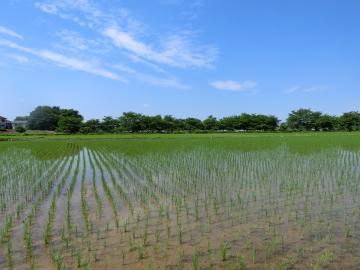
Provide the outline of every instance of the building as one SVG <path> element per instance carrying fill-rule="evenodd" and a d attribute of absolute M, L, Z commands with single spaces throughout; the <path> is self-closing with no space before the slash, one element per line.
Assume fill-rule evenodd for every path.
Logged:
<path fill-rule="evenodd" d="M 0 129 L 12 129 L 12 122 L 8 120 L 4 117 L 0 116 Z"/>

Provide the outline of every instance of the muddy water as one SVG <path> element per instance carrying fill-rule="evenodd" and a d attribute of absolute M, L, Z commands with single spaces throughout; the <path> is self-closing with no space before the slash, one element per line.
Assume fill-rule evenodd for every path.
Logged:
<path fill-rule="evenodd" d="M 357 199 L 360 194 L 356 180 L 357 170 L 351 169 L 348 174 L 353 180 L 353 184 L 347 184 L 346 180 L 332 183 L 318 181 L 319 187 L 312 186 L 305 192 L 303 187 L 296 193 L 279 193 L 277 186 L 263 188 L 252 185 L 238 186 L 236 181 L 230 182 L 229 186 L 216 186 L 227 192 L 225 196 L 217 196 L 218 203 L 215 207 L 212 199 L 204 194 L 198 194 L 199 201 L 195 202 L 195 198 L 189 198 L 186 205 L 170 204 L 171 198 L 170 187 L 164 192 L 160 192 L 154 184 L 148 182 L 137 168 L 134 162 L 117 159 L 118 165 L 109 169 L 106 164 L 110 164 L 105 152 L 88 148 L 84 148 L 76 157 L 57 200 L 56 212 L 52 234 L 53 242 L 49 247 L 45 247 L 43 237 L 44 230 L 54 190 L 43 201 L 34 219 L 32 233 L 37 269 L 56 269 L 49 252 L 56 252 L 62 256 L 64 265 L 70 269 L 78 269 L 77 264 L 88 265 L 88 269 L 152 269 L 173 269 L 179 269 L 179 265 L 183 265 L 183 269 L 194 269 L 196 264 L 201 269 L 238 269 L 239 261 L 243 260 L 247 269 L 360 269 L 360 205 Z M 29 269 L 29 264 L 24 257 L 23 228 L 21 222 L 13 226 L 12 239 L 14 247 L 13 259 L 17 269 Z M 81 202 L 81 182 L 85 163 L 86 199 L 93 228 L 90 233 L 86 234 Z M 71 200 L 72 232 L 66 233 L 67 197 L 78 159 L 79 171 Z M 108 197 L 105 193 L 101 179 L 101 169 L 112 194 L 121 223 L 118 229 L 114 224 L 114 214 Z M 134 216 L 130 216 L 126 204 L 116 190 L 116 184 L 119 184 L 139 210 Z M 245 168 L 243 178 L 256 179 L 261 171 L 267 171 L 269 166 L 259 162 L 259 169 Z M 315 171 L 310 177 L 321 178 L 325 181 L 339 177 L 333 172 L 319 173 Z M 97 216 L 97 204 L 93 187 L 94 176 L 96 188 L 102 200 L 102 216 Z M 0 269 L 6 269 L 7 248 L 3 245 L 0 249 Z M 165 173 L 157 173 L 160 182 L 166 183 L 171 176 Z M 148 205 L 143 206 L 139 200 L 140 196 L 147 196 Z M 63 227 L 67 240 L 62 239 L 60 233 Z M 303 167 L 311 171 L 311 163 Z M 277 177 L 273 174 L 269 174 L 269 180 Z M 95 165 L 92 171 L 90 160 Z M 314 188 L 320 192 L 310 192 Z M 169 206 L 169 216 L 165 214 Z M 57 177 L 63 178 L 64 172 Z M 204 172 L 201 177 L 208 176 Z M 158 216 L 162 207 L 162 215 Z"/>
<path fill-rule="evenodd" d="M 49 250 L 44 244 L 44 238 L 43 240 L 45 226 L 48 219 L 48 214 L 52 199 L 57 189 L 57 185 L 53 190 L 51 194 L 47 197 L 40 207 L 37 215 L 34 220 L 32 228 L 32 234 L 34 249 L 34 255 L 38 269 L 46 269 L 46 267 L 52 270 L 53 264 L 49 254 Z M 67 171 L 70 170 L 69 176 L 65 179 L 65 188 L 71 179 L 75 169 L 75 162 L 70 168 L 70 160 L 65 168 L 64 172 L 60 175 L 59 180 L 66 176 Z M 57 224 L 55 221 L 53 228 L 57 229 Z M 59 209 L 57 207 L 57 212 Z"/>

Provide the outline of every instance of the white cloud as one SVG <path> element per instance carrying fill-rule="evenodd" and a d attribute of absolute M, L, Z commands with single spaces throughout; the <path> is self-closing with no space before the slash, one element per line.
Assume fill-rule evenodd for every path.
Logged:
<path fill-rule="evenodd" d="M 0 34 L 3 34 L 13 37 L 20 39 L 23 39 L 23 37 L 19 34 L 12 30 L 0 25 Z"/>
<path fill-rule="evenodd" d="M 230 80 L 220 80 L 218 81 L 214 81 L 210 83 L 211 86 L 216 89 L 221 90 L 234 91 L 238 91 L 240 92 L 249 90 L 253 88 L 258 84 L 254 81 L 248 81 L 238 82 Z"/>
<path fill-rule="evenodd" d="M 111 39 L 117 47 L 127 50 L 136 55 L 148 60 L 153 61 L 160 63 L 171 64 L 171 60 L 164 55 L 155 51 L 149 46 L 137 40 L 129 33 L 120 30 L 116 27 L 109 27 L 104 30 L 103 34 Z"/>
<path fill-rule="evenodd" d="M 4 46 L 24 52 L 58 64 L 59 66 L 81 71 L 100 76 L 110 79 L 122 81 L 127 82 L 126 80 L 120 77 L 116 74 L 112 72 L 99 67 L 91 62 L 79 59 L 68 57 L 64 55 L 54 52 L 47 50 L 40 50 L 24 47 L 12 42 L 5 40 L 0 40 L 0 45 Z"/>
<path fill-rule="evenodd" d="M 195 41 L 196 37 L 193 32 L 188 32 L 176 30 L 170 33 L 158 33 L 154 35 L 145 24 L 136 19 L 128 10 L 118 5 L 113 7 L 107 3 L 106 8 L 100 5 L 98 1 L 86 0 L 39 0 L 35 4 L 36 8 L 46 13 L 55 15 L 63 19 L 68 20 L 88 29 L 90 34 L 96 36 L 91 39 L 86 39 L 74 31 L 65 30 L 58 32 L 57 36 L 61 39 L 61 43 L 54 43 L 55 48 L 64 54 L 53 53 L 39 56 L 61 65 L 80 70 L 86 69 L 88 73 L 96 73 L 106 77 L 119 77 L 115 74 L 99 67 L 94 63 L 72 58 L 64 59 L 59 56 L 69 53 L 80 53 L 84 59 L 93 56 L 99 48 L 102 54 L 109 53 L 127 57 L 131 60 L 133 64 L 149 67 L 157 72 L 162 73 L 163 77 L 148 75 L 122 64 L 113 64 L 117 59 L 106 59 L 104 65 L 112 69 L 126 73 L 131 78 L 141 82 L 153 85 L 183 89 L 191 88 L 183 84 L 169 74 L 167 67 L 188 68 L 212 68 L 217 56 L 217 49 L 213 46 L 200 44 Z M 198 7 L 202 1 L 192 0 L 190 6 Z M 71 59 L 80 61 L 67 61 Z"/>
<path fill-rule="evenodd" d="M 157 50 L 135 38 L 132 34 L 121 30 L 119 27 L 112 26 L 106 28 L 103 33 L 103 35 L 111 39 L 118 48 L 126 50 L 130 52 L 136 56 L 148 61 L 180 68 L 195 67 L 197 68 L 210 67 L 215 60 L 217 53 L 217 49 L 211 46 L 194 46 L 189 36 L 185 34 L 181 35 L 172 35 L 166 38 L 161 42 L 163 50 Z"/>
<path fill-rule="evenodd" d="M 36 1 L 35 6 L 38 8 L 42 11 L 50 14 L 57 14 L 58 12 L 57 6 L 55 4 L 47 3 L 43 3 L 37 2 Z"/>
<path fill-rule="evenodd" d="M 161 77 L 161 78 L 151 75 L 146 74 L 136 71 L 136 70 L 125 65 L 120 63 L 117 64 L 112 66 L 113 68 L 127 73 L 138 81 L 152 85 L 163 87 L 167 87 L 179 89 L 189 89 L 190 87 L 181 83 L 177 79 L 173 78 L 167 78 Z"/>
<path fill-rule="evenodd" d="M 135 19 L 128 10 L 118 5 L 103 10 L 100 5 L 100 1 L 80 0 L 46 0 L 44 1 L 36 2 L 35 7 L 46 13 L 58 16 L 63 19 L 72 21 L 82 26 L 87 26 L 93 29 L 103 29 L 107 25 L 119 24 L 127 31 L 134 33 L 146 33 L 146 26 L 141 22 Z M 103 3 L 111 1 L 103 1 Z"/>
<path fill-rule="evenodd" d="M 6 56 L 8 56 L 8 57 L 13 59 L 22 64 L 25 63 L 26 63 L 30 60 L 28 58 L 22 55 L 14 54 L 10 54 Z"/>
<path fill-rule="evenodd" d="M 60 37 L 63 42 L 64 43 L 73 49 L 78 50 L 85 50 L 89 48 L 94 41 L 90 41 L 83 38 L 77 33 L 73 31 L 65 30 L 63 30 L 56 33 L 57 36 Z"/>
<path fill-rule="evenodd" d="M 170 34 L 162 34 L 160 39 L 156 38 L 151 44 L 139 38 L 139 34 L 146 36 L 148 38 L 154 37 L 146 26 L 141 22 L 133 18 L 128 10 L 121 8 L 104 11 L 92 1 L 86 0 L 50 0 L 43 2 L 38 2 L 34 5 L 44 12 L 56 15 L 64 19 L 70 20 L 83 26 L 87 26 L 111 40 L 116 47 L 128 52 L 130 56 L 136 56 L 154 64 L 161 64 L 174 67 L 185 68 L 191 67 L 198 68 L 207 68 L 212 67 L 217 55 L 217 48 L 209 45 L 199 45 L 194 42 L 194 34 L 187 32 L 172 31 Z M 197 0 L 192 2 L 191 6 L 198 6 L 201 1 Z"/>
<path fill-rule="evenodd" d="M 161 53 L 171 60 L 173 66 L 185 68 L 190 67 L 203 68 L 207 68 L 212 67 L 217 57 L 218 51 L 215 47 L 207 45 L 195 45 L 191 38 L 192 34 L 188 32 L 182 32 L 184 33 L 173 34 L 168 37 L 162 42 L 165 50 Z"/>
<path fill-rule="evenodd" d="M 139 73 L 138 72 L 136 77 L 139 81 L 153 85 L 163 87 L 167 87 L 179 89 L 189 89 L 192 87 L 183 84 L 177 80 L 172 78 L 161 78 L 150 75 Z"/>
<path fill-rule="evenodd" d="M 295 85 L 285 90 L 284 92 L 288 94 L 297 93 L 295 92 L 309 93 L 313 92 L 322 91 L 327 89 L 327 86 L 315 86 L 305 87 L 297 85 Z"/>
<path fill-rule="evenodd" d="M 121 71 L 131 74 L 133 74 L 137 73 L 136 70 L 133 69 L 120 63 L 117 64 L 112 66 L 114 68 Z"/>
<path fill-rule="evenodd" d="M 88 13 L 89 12 L 86 7 L 90 5 L 87 0 L 52 0 L 45 2 L 35 2 L 35 7 L 46 13 L 58 16 L 63 19 L 72 21 L 82 26 L 87 26 L 91 27 L 97 22 L 97 18 Z M 78 9 L 87 15 L 80 17 L 70 12 Z"/>
<path fill-rule="evenodd" d="M 166 71 L 158 65 L 155 64 L 143 59 L 140 57 L 136 55 L 129 53 L 128 56 L 134 63 L 140 63 L 144 65 L 145 66 L 149 67 L 155 71 L 161 73 L 169 73 Z"/>
<path fill-rule="evenodd" d="M 5 46 L 28 54 L 33 55 L 38 57 L 52 62 L 62 67 L 68 68 L 73 70 L 77 70 L 100 76 L 114 80 L 118 80 L 127 83 L 129 80 L 125 79 L 110 71 L 100 67 L 92 62 L 86 61 L 80 59 L 68 57 L 64 55 L 54 52 L 47 50 L 41 50 L 25 47 L 13 42 L 6 40 L 0 39 L 0 46 Z M 152 85 L 163 87 L 167 87 L 179 89 L 189 89 L 190 87 L 181 83 L 177 79 L 173 78 L 161 78 L 154 76 L 138 72 L 135 70 L 122 64 L 113 65 L 113 68 L 123 71 L 129 74 L 138 81 Z M 27 57 L 15 54 L 11 54 L 10 56 L 20 62 L 24 62 L 28 60 Z"/>

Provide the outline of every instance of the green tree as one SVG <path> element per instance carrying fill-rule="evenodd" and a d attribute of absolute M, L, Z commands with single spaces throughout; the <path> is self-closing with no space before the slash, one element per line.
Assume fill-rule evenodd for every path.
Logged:
<path fill-rule="evenodd" d="M 163 118 L 163 125 L 165 130 L 169 132 L 173 132 L 174 130 L 178 129 L 177 120 L 177 119 L 170 115 L 165 115 Z"/>
<path fill-rule="evenodd" d="M 238 116 L 227 116 L 229 117 L 225 117 L 219 120 L 219 129 L 224 130 L 235 130 L 238 125 Z"/>
<path fill-rule="evenodd" d="M 360 130 L 360 113 L 356 111 L 351 111 L 353 112 L 348 112 L 341 115 L 339 121 L 341 126 L 344 130 L 351 131 L 356 131 Z"/>
<path fill-rule="evenodd" d="M 316 126 L 317 126 L 319 130 L 328 131 L 338 130 L 339 128 L 339 119 L 338 117 L 325 114 L 323 114 L 317 119 Z"/>
<path fill-rule="evenodd" d="M 79 131 L 82 133 L 86 134 L 93 133 L 97 133 L 102 131 L 101 128 L 101 124 L 100 120 L 96 119 L 91 119 L 82 124 L 82 126 Z"/>
<path fill-rule="evenodd" d="M 190 118 L 186 118 L 184 122 L 185 122 L 185 129 L 190 131 L 197 130 L 202 130 L 204 127 L 202 121 L 196 118 L 188 117 Z"/>
<path fill-rule="evenodd" d="M 154 116 L 145 116 L 144 118 L 145 124 L 144 122 L 145 130 L 156 132 L 159 132 L 165 130 L 166 126 L 164 121 L 161 116 L 162 115 L 158 115 Z"/>
<path fill-rule="evenodd" d="M 24 127 L 20 126 L 16 126 L 15 129 L 16 132 L 20 133 L 24 133 L 26 130 Z"/>
<path fill-rule="evenodd" d="M 79 132 L 79 131 L 82 126 L 83 117 L 80 115 L 78 111 L 71 109 L 62 109 L 61 112 L 58 123 L 57 131 L 60 131 L 66 133 L 75 133 Z"/>
<path fill-rule="evenodd" d="M 218 128 L 218 122 L 216 118 L 213 116 L 212 115 L 208 116 L 203 122 L 203 125 L 205 130 L 217 130 Z"/>
<path fill-rule="evenodd" d="M 113 133 L 119 126 L 119 120 L 113 118 L 109 116 L 105 116 L 107 117 L 104 117 L 101 123 L 101 130 L 107 133 Z"/>
<path fill-rule="evenodd" d="M 253 130 L 262 131 L 273 131 L 277 129 L 279 125 L 279 120 L 276 116 L 259 115 L 254 114 L 250 116 L 249 122 L 250 122 L 253 124 L 251 125 Z"/>
<path fill-rule="evenodd" d="M 317 124 L 321 116 L 321 112 L 315 112 L 309 109 L 298 109 L 300 110 L 293 111 L 290 113 L 287 119 L 287 123 L 289 128 L 293 130 L 304 131 L 317 130 L 320 128 Z"/>
<path fill-rule="evenodd" d="M 18 116 L 13 120 L 16 121 L 29 121 L 29 118 L 31 117 L 27 116 Z"/>
<path fill-rule="evenodd" d="M 142 114 L 131 112 L 124 112 L 122 116 L 119 119 L 120 124 L 122 128 L 124 131 L 133 132 L 138 132 L 144 130 L 144 117 Z"/>
<path fill-rule="evenodd" d="M 48 130 L 52 131 L 56 129 L 58 125 L 58 122 L 60 117 L 61 111 L 59 107 L 41 106 L 37 106 L 35 110 L 31 112 L 29 117 L 28 128 L 32 130 Z"/>

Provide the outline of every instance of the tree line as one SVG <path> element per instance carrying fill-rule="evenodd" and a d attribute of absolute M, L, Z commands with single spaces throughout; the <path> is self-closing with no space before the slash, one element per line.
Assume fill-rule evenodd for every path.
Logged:
<path fill-rule="evenodd" d="M 85 122 L 83 117 L 77 110 L 71 109 L 62 109 L 59 107 L 39 106 L 31 112 L 29 116 L 16 118 L 28 121 L 27 128 L 31 130 L 46 130 L 67 133 L 81 133 L 85 134 L 100 133 L 123 133 L 127 132 L 136 133 L 163 133 L 186 132 L 199 132 L 216 131 L 220 132 L 233 131 L 338 131 L 356 131 L 360 130 L 360 113 L 355 111 L 343 113 L 339 116 L 330 115 L 308 109 L 300 109 L 290 112 L 285 122 L 281 123 L 277 117 L 272 115 L 254 114 L 243 113 L 218 119 L 212 115 L 203 120 L 192 117 L 184 118 L 177 118 L 170 115 L 160 116 L 162 115 L 151 116 L 133 112 L 125 112 L 118 118 L 107 116 L 101 120 L 97 119 L 91 119 Z"/>

